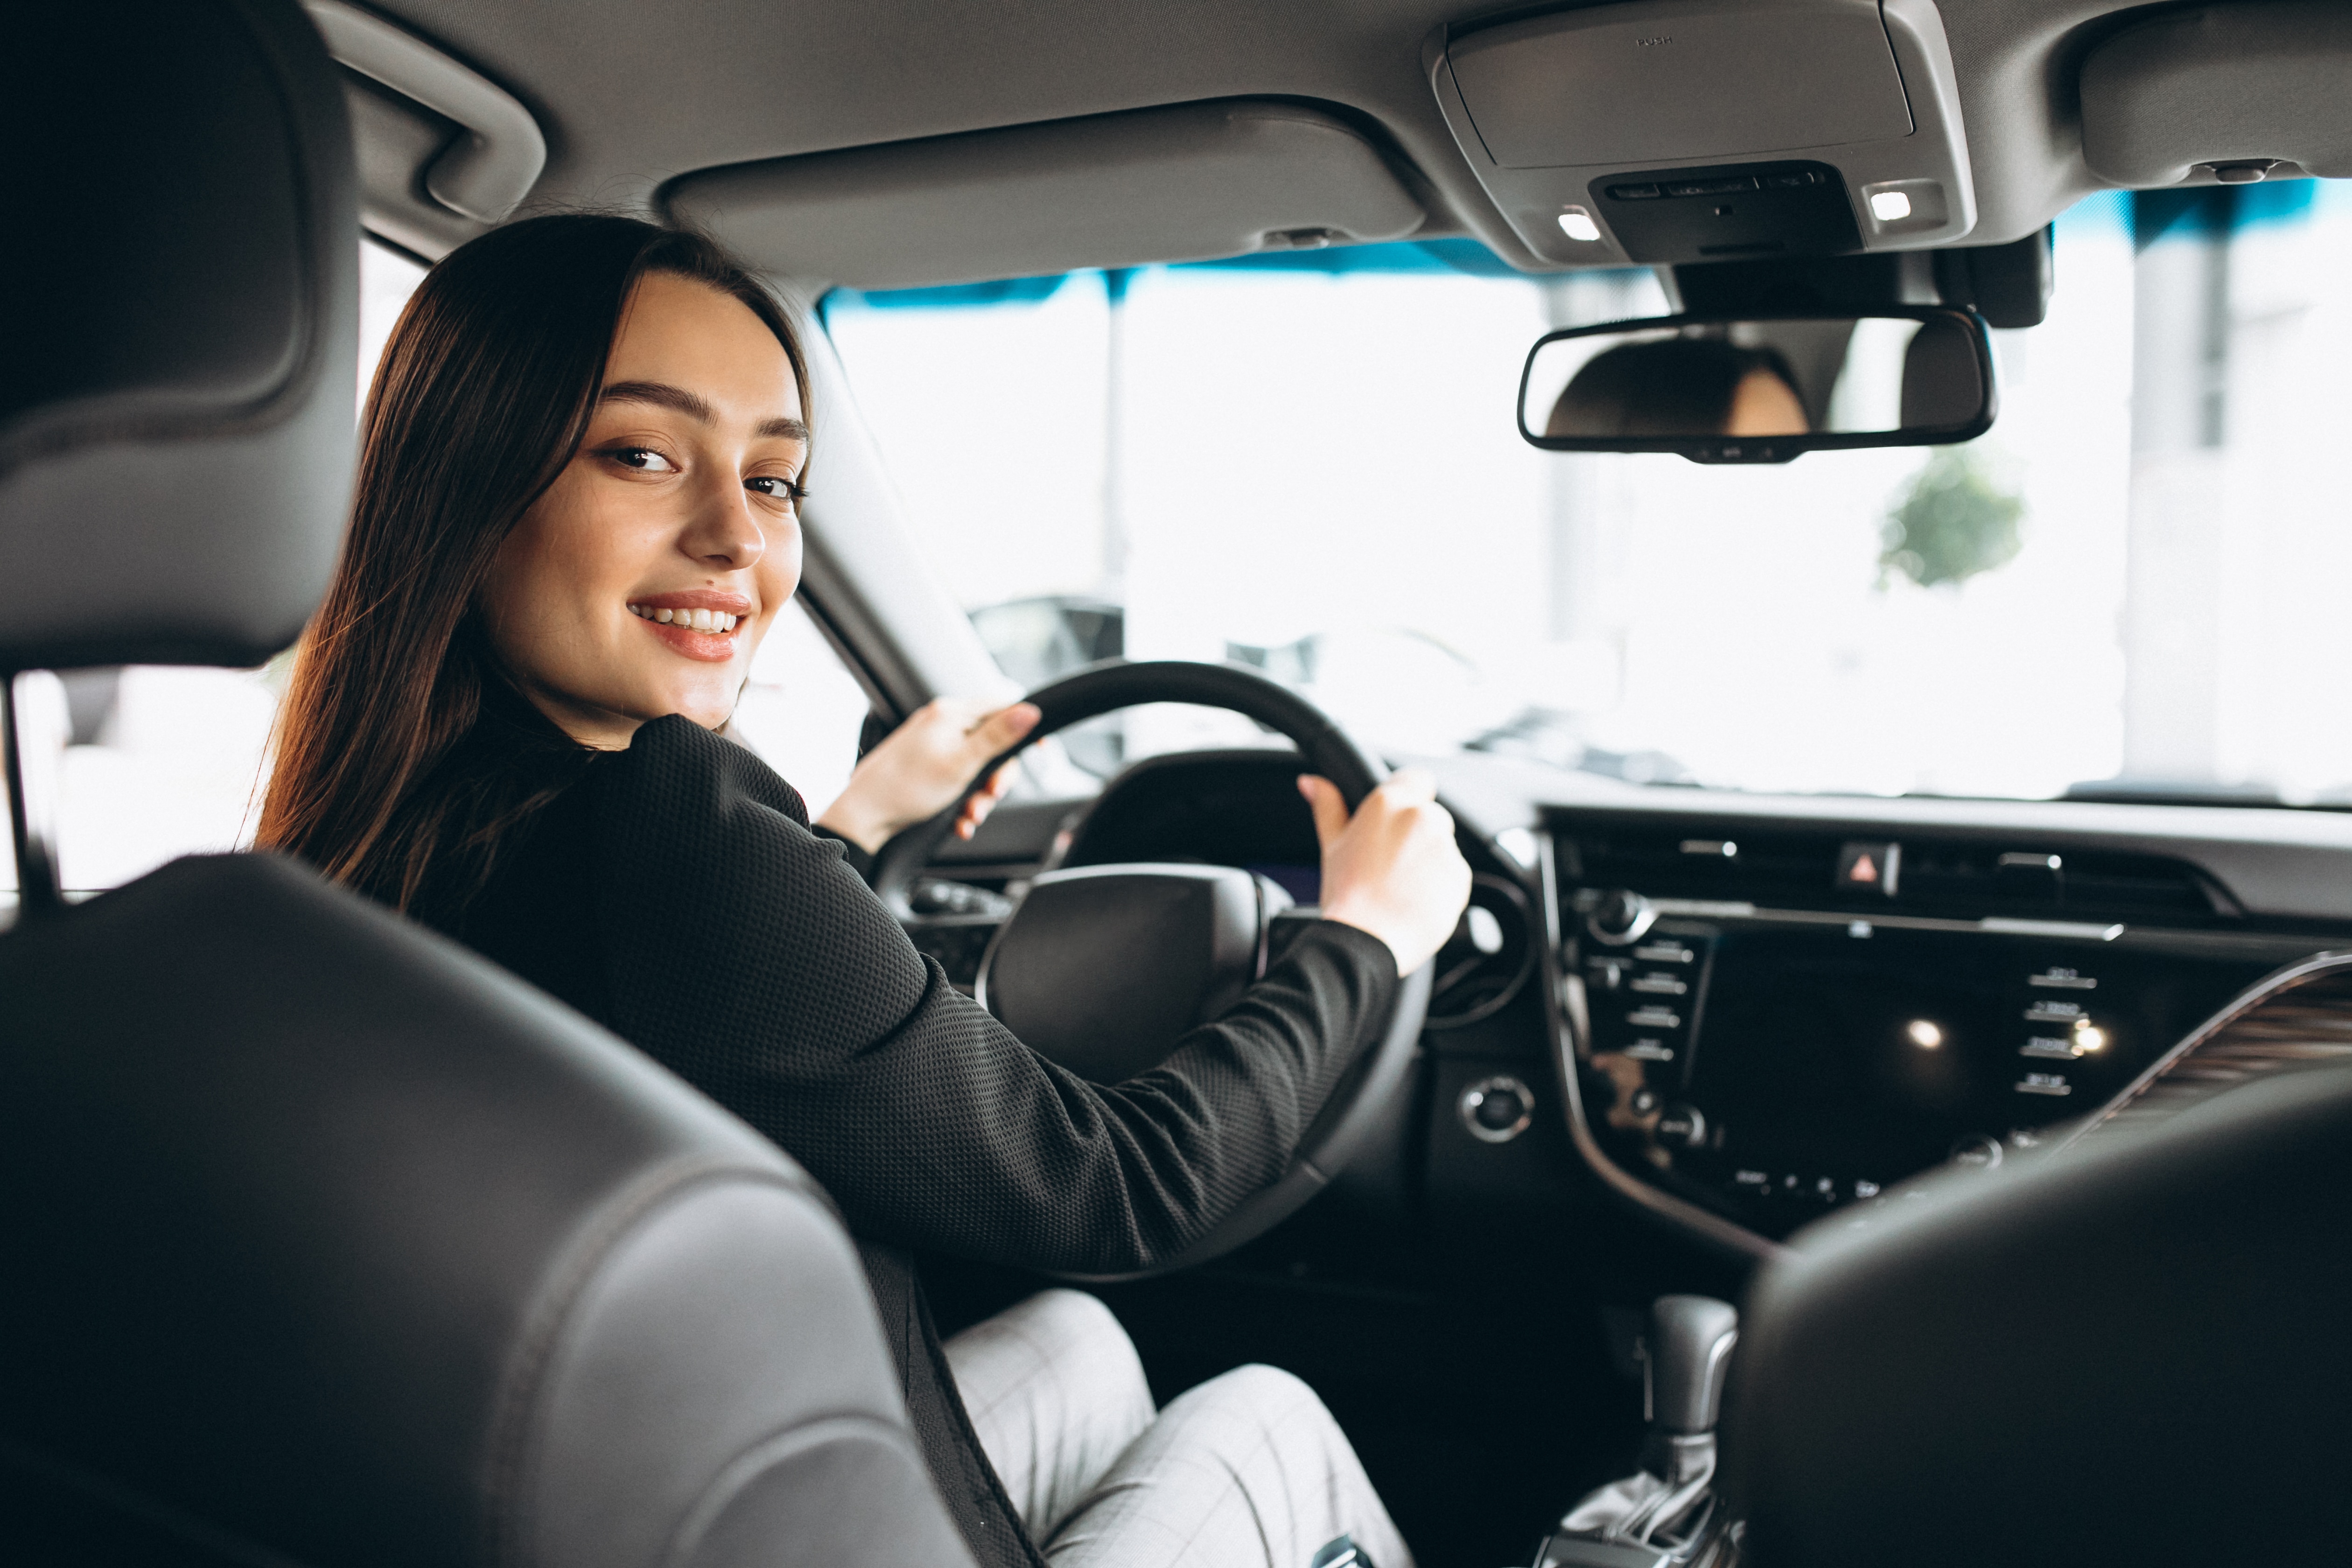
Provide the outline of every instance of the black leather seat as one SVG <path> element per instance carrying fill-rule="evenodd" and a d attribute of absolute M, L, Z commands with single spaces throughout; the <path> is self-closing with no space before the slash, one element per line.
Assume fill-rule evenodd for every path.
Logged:
<path fill-rule="evenodd" d="M 31 899 L 0 947 L 0 1559 L 30 1563 L 969 1564 L 913 1441 L 862 1269 L 821 1192 L 773 1146 L 621 1043 L 466 953 L 269 856 L 191 858 L 85 904 L 47 911 Z M 39 172 L 43 232 L 12 237 L 0 401 L 0 672 L 147 660 L 251 664 L 290 639 L 324 584 L 350 473 L 356 232 L 347 130 L 331 66 L 293 0 L 89 1 L 27 12 L 11 30 L 19 72 L 5 113 L 18 167 Z"/>

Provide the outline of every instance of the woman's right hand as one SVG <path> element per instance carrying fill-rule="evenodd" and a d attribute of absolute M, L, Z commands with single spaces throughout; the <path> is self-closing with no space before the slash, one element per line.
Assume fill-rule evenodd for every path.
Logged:
<path fill-rule="evenodd" d="M 1322 917 L 1351 925 L 1382 940 L 1394 954 L 1400 976 L 1427 963 L 1454 930 L 1467 903 L 1473 876 L 1455 842 L 1454 819 L 1435 800 L 1434 779 L 1423 769 L 1398 770 L 1369 795 L 1351 816 L 1337 786 L 1321 777 L 1302 774 L 1297 783 L 1313 813 L 1322 851 L 1321 910 Z"/>

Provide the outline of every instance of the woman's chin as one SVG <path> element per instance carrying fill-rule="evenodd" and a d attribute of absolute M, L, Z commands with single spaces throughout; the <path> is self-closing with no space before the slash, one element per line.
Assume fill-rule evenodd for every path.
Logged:
<path fill-rule="evenodd" d="M 736 691 L 731 688 L 724 693 L 701 690 L 676 693 L 670 702 L 656 709 L 656 716 L 680 715 L 706 729 L 719 730 L 730 720 L 735 702 Z"/>

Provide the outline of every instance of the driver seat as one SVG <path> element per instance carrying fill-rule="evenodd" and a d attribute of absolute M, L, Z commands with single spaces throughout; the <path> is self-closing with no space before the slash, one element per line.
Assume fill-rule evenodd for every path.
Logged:
<path fill-rule="evenodd" d="M 6 675 L 10 797 L 24 888 L 0 963 L 0 1559 L 104 1564 L 562 1564 L 566 1566 L 971 1563 L 922 1462 L 859 1260 L 821 1191 L 773 1146 L 622 1043 L 467 953 L 269 855 L 194 857 L 79 905 L 56 898 L 40 785 L 64 740 L 38 725 L 43 670 L 143 661 L 253 665 L 294 637 L 331 567 L 351 468 L 358 233 L 346 113 L 332 66 L 295 0 L 91 0 L 24 14 L 11 44 L 28 61 L 0 119 L 51 205 L 41 233 L 11 248 L 0 387 L 0 674 Z"/>

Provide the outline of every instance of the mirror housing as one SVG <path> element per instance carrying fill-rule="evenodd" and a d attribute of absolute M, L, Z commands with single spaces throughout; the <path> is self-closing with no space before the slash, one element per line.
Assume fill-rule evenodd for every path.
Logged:
<path fill-rule="evenodd" d="M 1685 314 L 1556 331 L 1538 340 L 1529 352 L 1518 390 L 1518 430 L 1529 444 L 1549 451 L 1672 452 L 1702 463 L 1782 463 L 1808 451 L 1895 446 L 1951 445 L 1970 440 L 1989 430 L 1998 408 L 1994 368 L 1986 322 L 1971 310 L 1891 306 L 1855 315 L 1805 310 L 1783 314 Z"/>

